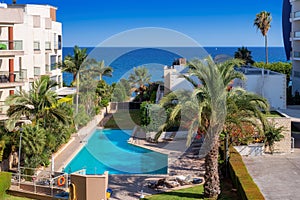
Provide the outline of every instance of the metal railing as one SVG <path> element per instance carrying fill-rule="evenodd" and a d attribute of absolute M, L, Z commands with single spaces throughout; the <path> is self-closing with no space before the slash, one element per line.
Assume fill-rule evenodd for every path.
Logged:
<path fill-rule="evenodd" d="M 33 186 L 33 191 L 30 191 L 36 193 L 37 193 L 39 188 L 48 188 L 52 197 L 54 194 L 54 190 L 58 189 L 63 190 L 68 188 L 69 186 L 69 175 L 65 173 L 61 172 L 56 172 L 25 167 L 20 167 L 20 171 L 12 174 L 12 184 L 17 186 L 21 189 L 22 185 Z"/>
<path fill-rule="evenodd" d="M 294 31 L 294 38 L 300 38 L 300 31 L 296 31 L 295 33 Z"/>
<path fill-rule="evenodd" d="M 295 18 L 299 18 L 300 16 L 300 11 L 296 11 L 296 13 L 295 11 L 293 17 Z"/>
<path fill-rule="evenodd" d="M 14 71 L 13 75 L 12 73 L 13 79 L 13 81 L 10 81 L 10 76 L 9 72 L 5 71 L 0 71 L 0 83 L 17 82 L 22 82 L 24 78 L 25 80 L 27 77 L 27 70 L 21 70 L 20 72 L 18 71 Z"/>
<path fill-rule="evenodd" d="M 300 58 L 300 52 L 296 51 L 294 51 L 293 57 L 296 58 Z"/>
<path fill-rule="evenodd" d="M 12 40 L 14 41 L 6 40 L 0 40 L 0 50 L 23 50 L 23 41 L 21 40 Z"/>

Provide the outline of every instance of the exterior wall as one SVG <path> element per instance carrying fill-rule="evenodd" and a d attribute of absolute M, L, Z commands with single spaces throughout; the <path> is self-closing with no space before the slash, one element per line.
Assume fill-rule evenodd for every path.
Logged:
<path fill-rule="evenodd" d="M 108 185 L 108 173 L 106 172 L 105 171 L 104 175 L 83 175 L 71 174 L 71 181 L 75 186 L 75 188 L 77 199 L 91 200 L 100 199 L 106 200 L 106 192 Z"/>
<path fill-rule="evenodd" d="M 253 92 L 262 96 L 266 98 L 269 102 L 272 108 L 277 109 L 286 109 L 286 79 L 285 75 L 281 74 L 277 74 L 279 75 L 265 75 L 264 78 L 264 82 L 262 75 L 246 75 L 246 80 L 244 84 L 244 88 L 248 91 Z"/>
<path fill-rule="evenodd" d="M 21 53 L 17 54 L 15 50 L 11 50 L 4 55 L 3 50 L 0 50 L 0 75 L 4 75 L 7 76 L 9 72 L 9 59 L 13 60 L 13 65 L 15 77 L 16 77 L 14 82 L 19 82 L 19 84 L 13 83 L 3 83 L 0 80 L 0 114 L 4 114 L 7 108 L 3 107 L 4 102 L 8 96 L 8 91 L 11 90 L 15 91 L 22 90 L 29 91 L 32 83 L 42 75 L 48 74 L 51 78 L 51 79 L 56 81 L 60 84 L 56 89 L 62 87 L 62 74 L 60 69 L 55 69 L 53 66 L 62 59 L 62 53 L 61 44 L 58 46 L 58 37 L 62 35 L 62 25 L 60 22 L 56 22 L 56 8 L 48 5 L 8 5 L 8 8 L 1 8 L 0 17 L 0 42 L 7 41 L 12 37 L 14 41 L 20 41 L 22 46 Z M 1 12 L 12 12 L 17 14 L 16 16 L 12 17 L 10 23 L 8 20 Z M 12 27 L 13 34 L 9 35 L 9 27 Z M 36 48 L 35 42 L 39 42 L 39 48 Z M 53 58 L 51 64 L 51 57 L 55 56 Z"/>
<path fill-rule="evenodd" d="M 243 88 L 251 92 L 264 96 L 269 102 L 272 108 L 277 109 L 286 109 L 286 78 L 284 74 L 274 73 L 268 73 L 264 75 L 264 80 L 262 74 L 246 74 L 246 79 L 244 82 L 240 80 L 234 80 L 234 86 L 238 86 Z M 178 78 L 179 73 L 174 69 L 165 68 L 164 72 L 165 76 L 164 75 L 165 87 L 165 94 L 169 93 L 168 92 L 168 87 L 172 92 L 173 91 L 181 89 L 186 89 L 191 90 L 194 88 L 183 78 Z"/>
<path fill-rule="evenodd" d="M 289 118 L 282 117 L 279 117 L 275 118 L 269 118 L 268 120 L 276 124 L 276 127 L 280 127 L 283 126 L 284 128 L 283 132 L 281 133 L 285 136 L 284 137 L 281 141 L 277 142 L 275 142 L 274 151 L 274 153 L 290 153 L 291 151 L 291 119 Z M 268 148 L 264 150 L 267 152 L 268 152 Z"/>

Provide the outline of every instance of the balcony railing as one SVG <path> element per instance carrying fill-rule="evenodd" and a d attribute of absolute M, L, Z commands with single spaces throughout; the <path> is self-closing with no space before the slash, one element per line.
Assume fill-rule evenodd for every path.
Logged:
<path fill-rule="evenodd" d="M 298 12 L 294 12 L 294 16 L 292 17 L 296 18 L 299 18 L 300 16 L 300 11 L 296 11 Z"/>
<path fill-rule="evenodd" d="M 300 52 L 296 51 L 294 51 L 294 58 L 300 58 Z"/>
<path fill-rule="evenodd" d="M 22 69 L 19 74 L 20 75 L 20 79 L 23 80 L 23 79 L 27 79 L 27 70 L 26 69 Z"/>
<path fill-rule="evenodd" d="M 51 42 L 45 42 L 45 50 L 51 50 Z"/>
<path fill-rule="evenodd" d="M 22 70 L 19 72 L 20 71 L 16 71 L 12 74 L 8 74 L 10 73 L 6 71 L 5 72 L 1 71 L 0 74 L 0 83 L 6 83 L 21 82 L 25 79 L 27 78 L 27 70 Z M 10 81 L 10 76 L 12 76 L 12 80 L 14 81 Z"/>
<path fill-rule="evenodd" d="M 0 40 L 0 50 L 23 50 L 23 41 L 21 40 L 15 40 L 11 41 L 7 40 Z"/>
<path fill-rule="evenodd" d="M 294 38 L 300 38 L 300 31 L 296 31 L 295 33 L 294 31 Z"/>

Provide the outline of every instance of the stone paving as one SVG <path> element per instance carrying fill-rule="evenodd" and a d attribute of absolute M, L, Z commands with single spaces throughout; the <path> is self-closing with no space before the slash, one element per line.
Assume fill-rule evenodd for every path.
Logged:
<path fill-rule="evenodd" d="M 251 176 L 260 189 L 266 200 L 295 200 L 300 199 L 300 149 L 295 149 L 294 153 L 282 155 L 265 155 L 257 157 L 243 157 L 243 159 Z"/>

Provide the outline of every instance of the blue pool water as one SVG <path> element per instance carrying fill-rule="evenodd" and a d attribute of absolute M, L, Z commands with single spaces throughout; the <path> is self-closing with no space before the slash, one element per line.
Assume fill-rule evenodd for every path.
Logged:
<path fill-rule="evenodd" d="M 168 157 L 165 155 L 132 145 L 127 143 L 132 131 L 130 130 L 118 130 L 106 129 L 104 130 L 97 130 L 92 134 L 87 143 L 82 149 L 71 161 L 64 169 L 65 172 L 70 173 L 83 169 L 86 169 L 86 174 L 103 174 L 104 171 L 109 171 L 109 174 L 167 174 L 167 169 Z"/>

